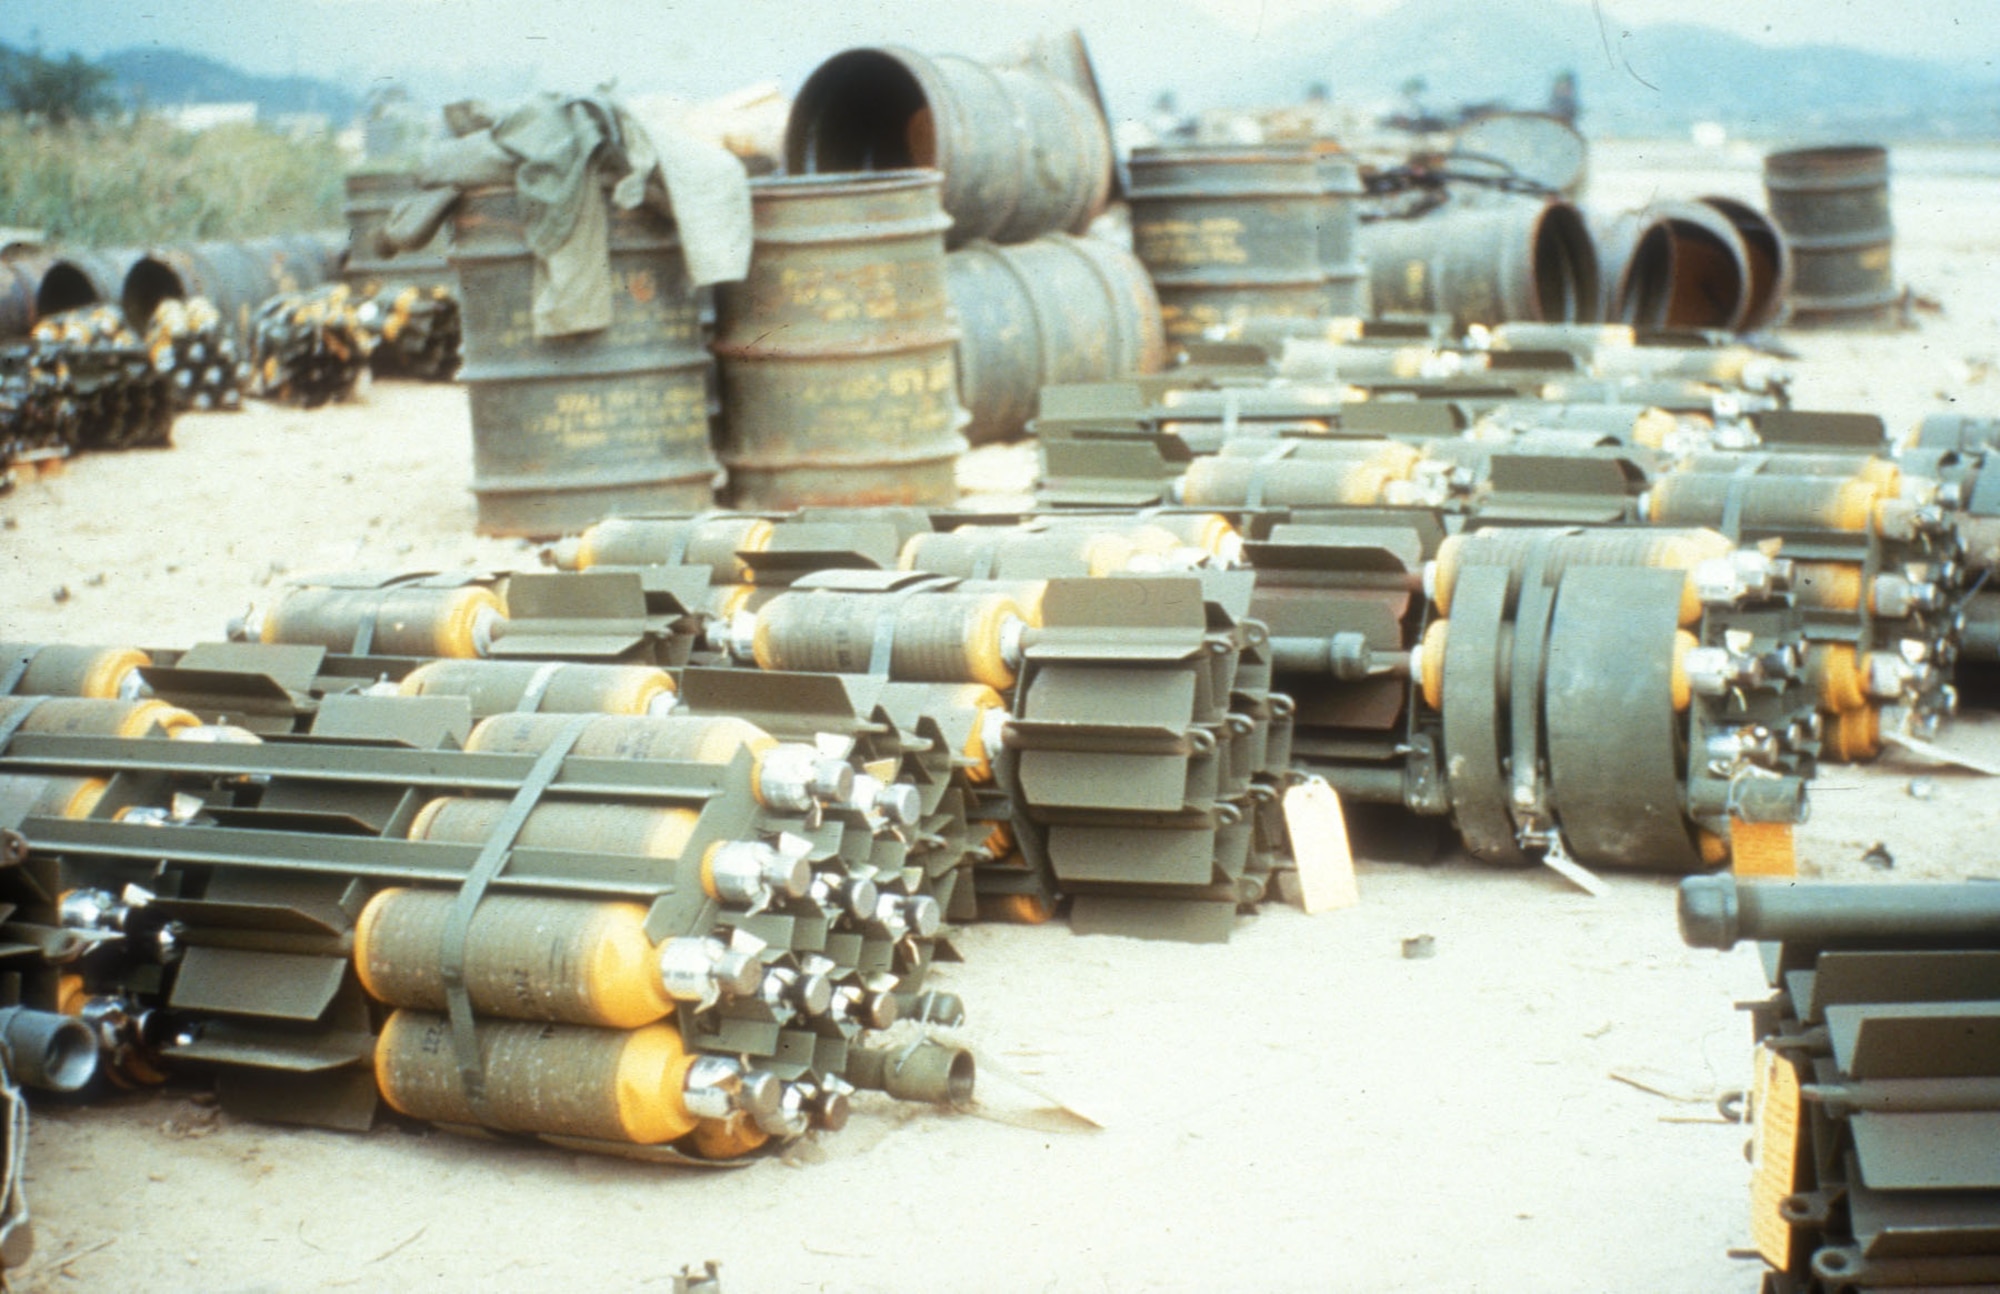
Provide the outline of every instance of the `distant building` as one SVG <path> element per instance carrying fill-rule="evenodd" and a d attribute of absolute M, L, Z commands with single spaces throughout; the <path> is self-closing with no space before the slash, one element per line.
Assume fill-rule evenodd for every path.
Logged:
<path fill-rule="evenodd" d="M 187 104 L 153 109 L 155 114 L 182 130 L 195 133 L 226 125 L 252 125 L 257 121 L 257 105 L 253 102 L 244 102 Z"/>

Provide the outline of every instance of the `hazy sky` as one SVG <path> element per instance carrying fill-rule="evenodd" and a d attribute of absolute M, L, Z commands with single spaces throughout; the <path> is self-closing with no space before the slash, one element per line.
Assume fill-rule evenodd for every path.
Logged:
<path fill-rule="evenodd" d="M 574 0 L 524 4 L 517 0 L 399 0 L 392 5 L 366 0 L 0 0 L 0 40 L 24 42 L 39 28 L 49 49 L 79 47 L 86 55 L 142 43 L 183 44 L 211 54 L 232 44 L 232 60 L 258 71 L 289 71 L 300 59 L 395 64 L 419 55 L 451 56 L 425 37 L 446 17 L 470 30 L 535 14 L 557 27 L 581 7 Z M 2000 58 L 2000 0 L 1571 0 L 1580 7 L 1592 7 L 1607 25 L 1680 21 L 1711 24 L 1753 39 L 1784 44 L 1823 42 L 1854 45 L 1883 52 L 1970 61 Z M 1145 9 L 1123 0 L 1074 0 L 1054 6 L 1040 0 L 631 0 L 617 7 L 635 27 L 648 18 L 694 24 L 784 21 L 789 13 L 819 27 L 831 21 L 864 33 L 931 28 L 943 14 L 974 31 L 990 27 L 1009 10 L 1053 8 L 1081 23 L 1105 13 L 1127 22 Z M 1306 16 L 1335 24 L 1394 8 L 1405 0 L 1189 0 L 1254 41 Z M 1490 0 L 1494 19 L 1504 23 L 1510 0 Z M 298 32 L 297 39 L 270 38 L 281 27 Z M 411 17 L 407 29 L 387 16 L 399 11 Z"/>
<path fill-rule="evenodd" d="M 0 41 L 94 56 L 133 46 L 183 47 L 264 74 L 305 73 L 362 90 L 382 80 L 401 79 L 432 103 L 469 93 L 506 100 L 535 88 L 581 89 L 612 79 L 628 94 L 670 90 L 698 97 L 765 80 L 792 87 L 831 52 L 854 44 L 905 43 L 933 53 L 996 54 L 1034 33 L 1078 25 L 1121 84 L 1106 93 L 1148 98 L 1162 85 L 1218 80 L 1242 90 L 1239 69 L 1261 56 L 1337 46 L 1341 31 L 1410 0 L 0 0 Z M 1501 26 L 1524 5 L 1557 6 L 1565 26 L 1598 29 L 1609 51 L 1626 28 L 1673 22 L 1703 22 L 1769 44 L 1831 43 L 1994 68 L 2000 81 L 2000 0 L 1484 0 L 1479 11 Z"/>
<path fill-rule="evenodd" d="M 1600 0 L 1593 6 L 1607 23 L 1697 23 L 1719 27 L 1746 38 L 1778 44 L 1831 43 L 1852 45 L 1882 52 L 1967 61 L 2000 57 L 2000 0 Z M 1373 14 L 1397 7 L 1404 0 L 1190 0 L 1194 4 L 1247 33 L 1280 28 L 1291 18 L 1335 12 Z M 1496 21 L 1504 21 L 1508 0 L 1492 0 Z M 1080 0 L 1079 7 L 1087 10 L 1090 0 Z"/>

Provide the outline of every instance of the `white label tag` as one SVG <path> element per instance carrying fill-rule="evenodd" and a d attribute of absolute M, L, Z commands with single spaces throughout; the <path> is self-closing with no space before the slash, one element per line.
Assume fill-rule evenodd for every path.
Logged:
<path fill-rule="evenodd" d="M 1337 792 L 1322 779 L 1315 778 L 1286 790 L 1282 807 L 1295 856 L 1302 908 L 1308 915 L 1357 905 L 1360 899 L 1349 838 Z"/>

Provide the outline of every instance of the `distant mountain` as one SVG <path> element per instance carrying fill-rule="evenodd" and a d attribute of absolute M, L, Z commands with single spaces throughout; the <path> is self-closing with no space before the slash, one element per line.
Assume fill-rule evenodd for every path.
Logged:
<path fill-rule="evenodd" d="M 1763 45 L 1708 27 L 1678 24 L 1622 27 L 1591 5 L 1564 0 L 1512 0 L 1502 7 L 1485 0 L 1411 0 L 1395 9 L 1337 32 L 1316 33 L 1312 22 L 1295 23 L 1265 41 L 1275 52 L 1256 81 L 1233 89 L 1225 102 L 1249 102 L 1253 91 L 1327 81 L 1339 99 L 1393 99 L 1412 78 L 1423 79 L 1425 104 L 1435 108 L 1496 98 L 1525 109 L 1544 105 L 1554 74 L 1572 69 L 1579 77 L 1587 131 L 1634 131 L 1715 119 L 1738 130 L 1869 124 L 1917 129 L 1948 123 L 1963 128 L 2000 125 L 2000 79 L 1987 71 L 1877 54 L 1843 45 Z"/>
<path fill-rule="evenodd" d="M 117 78 L 116 92 L 129 102 L 155 107 L 176 107 L 191 104 L 253 102 L 262 116 L 302 113 L 322 113 L 339 125 L 357 116 L 361 106 L 359 97 L 346 88 L 305 76 L 256 76 L 224 62 L 176 49 L 137 46 L 108 54 L 97 61 Z"/>

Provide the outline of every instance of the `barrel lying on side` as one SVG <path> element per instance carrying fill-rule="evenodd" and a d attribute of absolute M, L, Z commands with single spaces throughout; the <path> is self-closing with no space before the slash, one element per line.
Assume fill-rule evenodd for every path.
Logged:
<path fill-rule="evenodd" d="M 957 351 L 958 388 L 970 417 L 965 436 L 974 445 L 1018 438 L 1037 411 L 1041 387 L 1057 383 L 1112 380 L 1156 372 L 1166 363 L 1159 301 L 1145 270 L 1132 256 L 1105 242 L 1052 234 L 1012 248 L 979 242 L 946 256 L 948 288 L 961 333 Z"/>
<path fill-rule="evenodd" d="M 1594 320 L 1598 306 L 1598 261 L 1587 225 L 1578 209 L 1560 200 L 1519 199 L 1471 201 L 1456 197 L 1420 218 L 1370 221 L 1361 226 L 1361 247 L 1369 265 L 1374 308 L 1377 313 L 1449 313 L 1456 327 L 1517 321 L 1566 322 Z"/>
<path fill-rule="evenodd" d="M 1108 129 L 1097 105 L 1075 86 L 1028 68 L 1001 68 L 958 55 L 927 56 L 902 47 L 848 49 L 821 64 L 798 92 L 786 130 L 786 169 L 796 174 L 934 168 L 943 174 L 942 205 L 952 221 L 949 240 L 953 247 L 978 238 L 1011 244 L 1060 230 L 1080 234 L 1107 203 L 1112 181 L 1113 153 Z"/>
<path fill-rule="evenodd" d="M 1754 261 L 1737 224 L 1723 211 L 1705 202 L 1662 202 L 1600 218 L 1595 229 L 1601 272 L 1603 318 L 1645 327 L 1739 330 L 1749 325 L 1752 307 L 1769 308 L 1753 299 Z"/>
<path fill-rule="evenodd" d="M 1771 216 L 1746 202 L 1722 196 L 1708 195 L 1696 200 L 1720 213 L 1734 228 L 1747 256 L 1747 299 L 1739 330 L 1749 332 L 1776 323 L 1791 291 L 1794 271 L 1790 244 Z"/>

